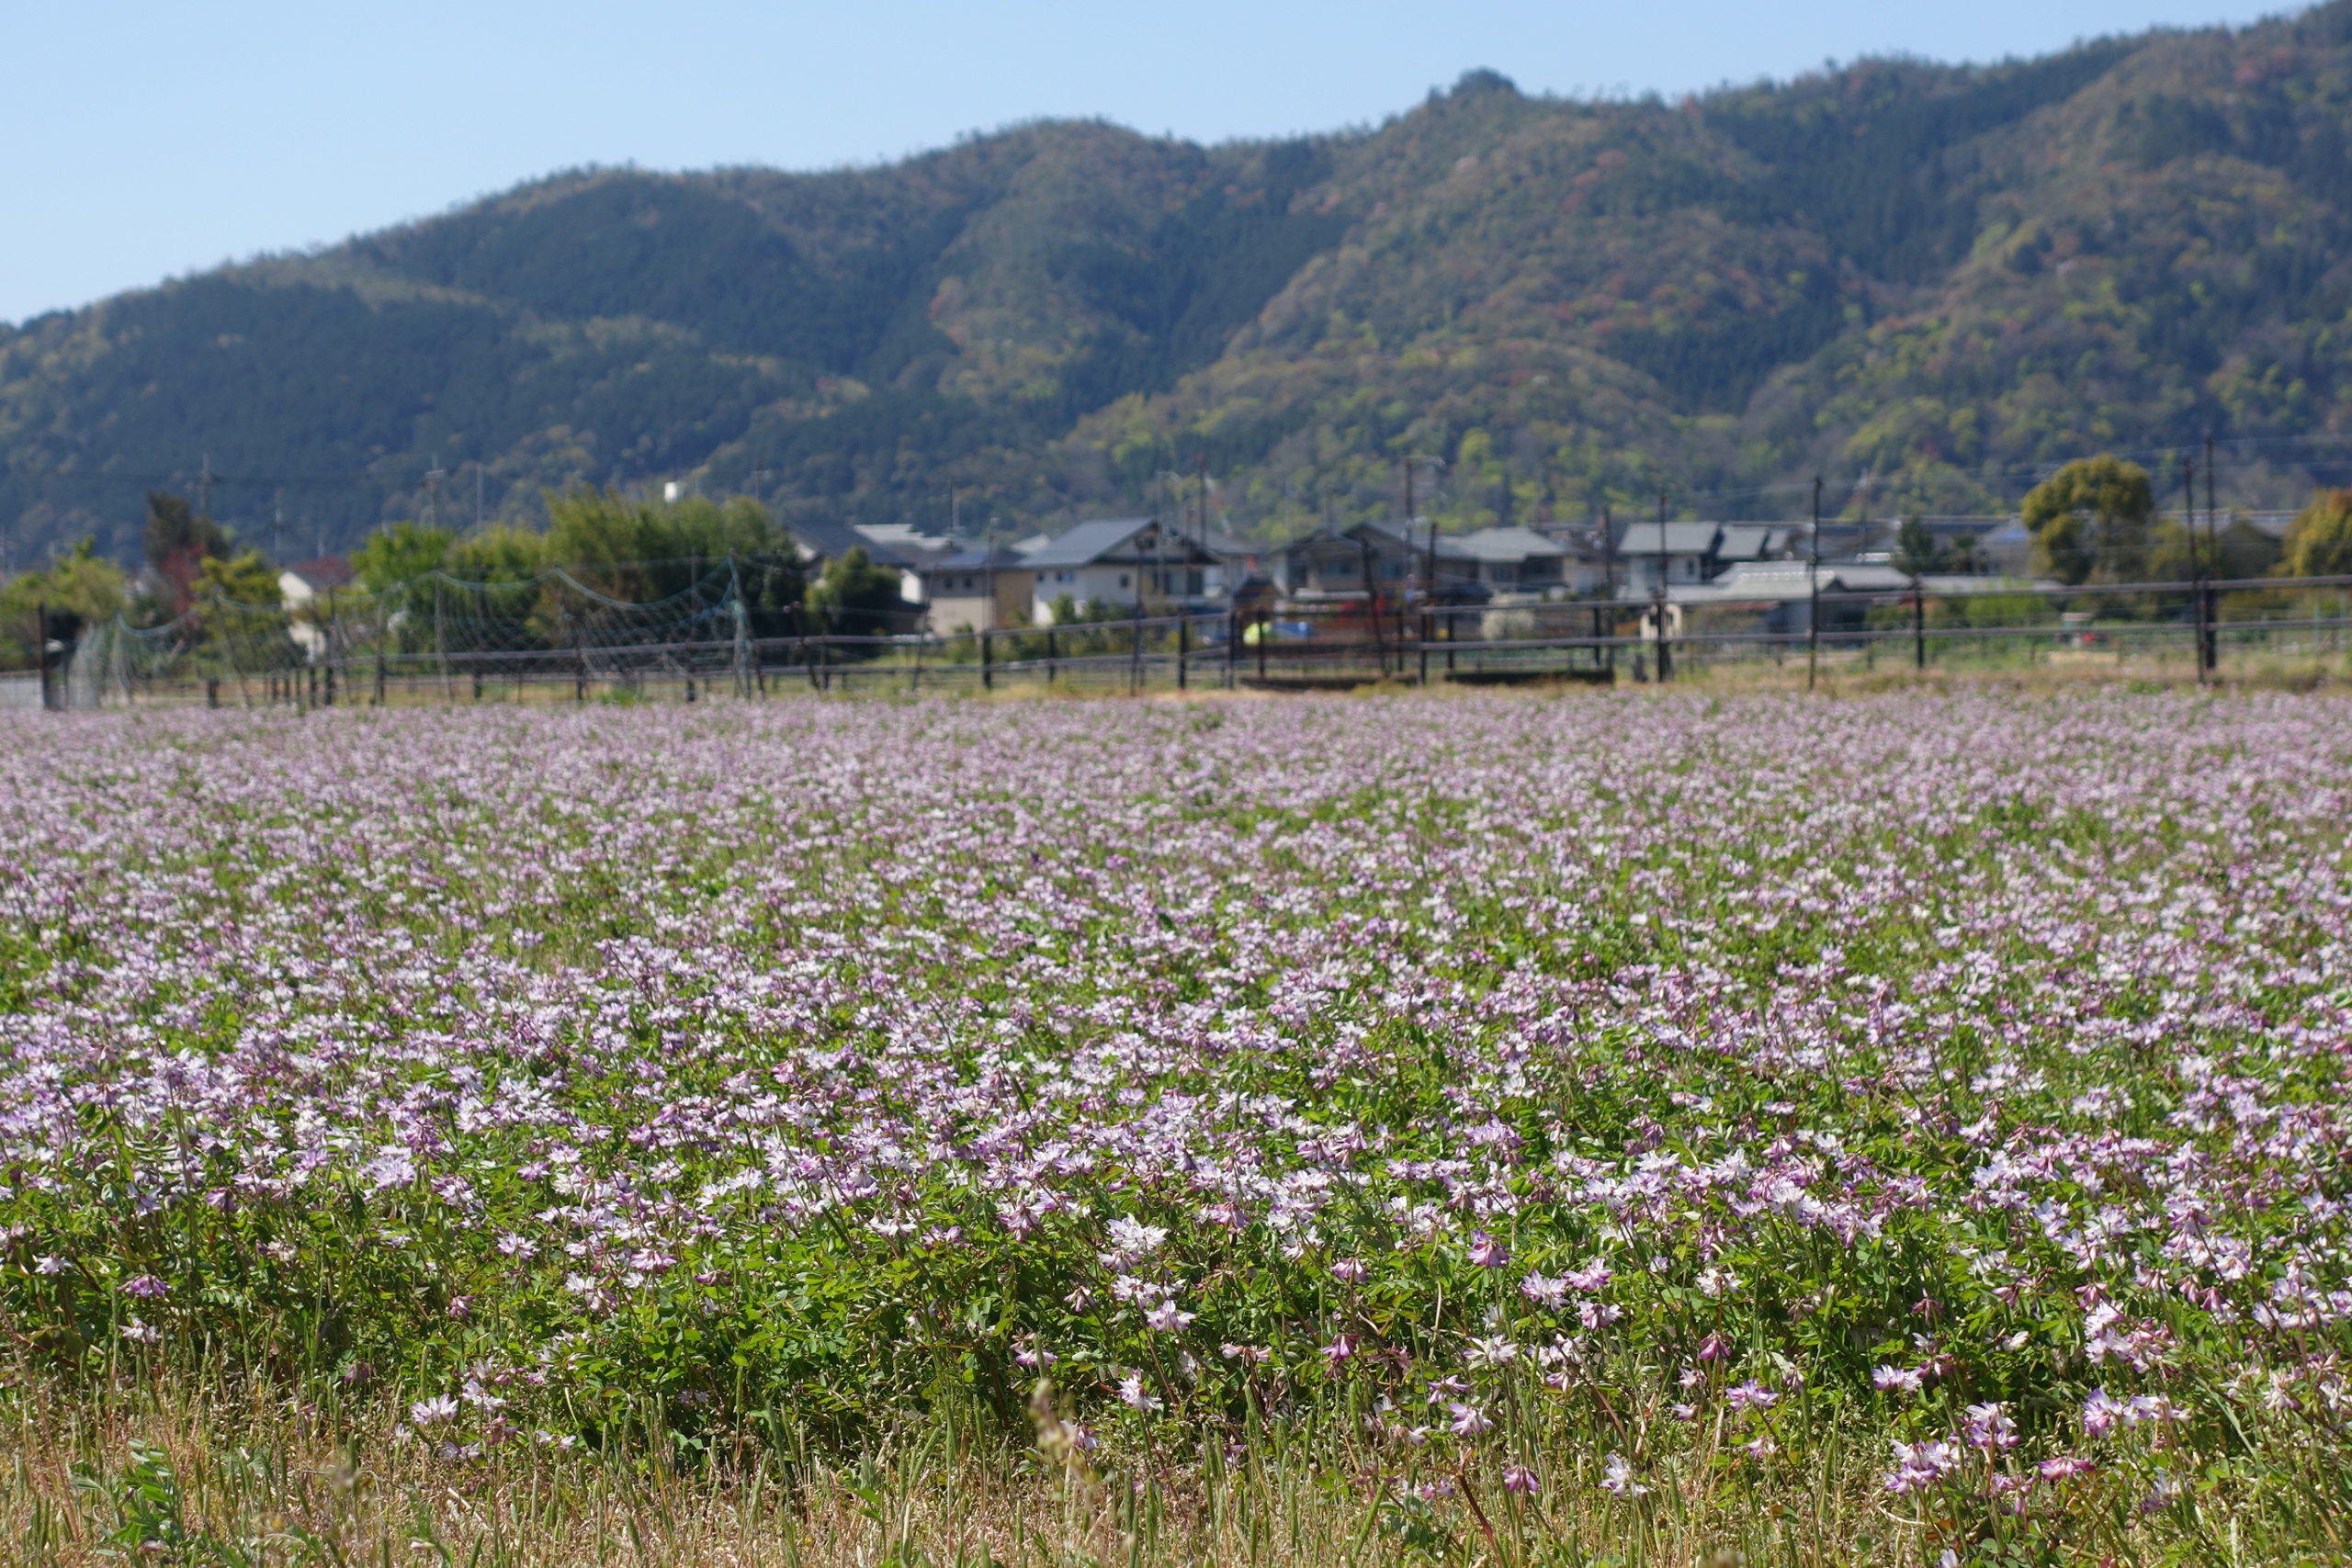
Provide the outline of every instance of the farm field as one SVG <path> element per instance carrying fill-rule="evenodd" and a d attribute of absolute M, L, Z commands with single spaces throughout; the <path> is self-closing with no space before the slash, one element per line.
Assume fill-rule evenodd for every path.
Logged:
<path fill-rule="evenodd" d="M 2352 705 L 2330 696 L 2058 692 L 993 703 L 794 700 L 628 707 L 0 716 L 0 1561 L 219 1563 L 1527 1564 L 2336 1562 L 2351 1555 Z"/>

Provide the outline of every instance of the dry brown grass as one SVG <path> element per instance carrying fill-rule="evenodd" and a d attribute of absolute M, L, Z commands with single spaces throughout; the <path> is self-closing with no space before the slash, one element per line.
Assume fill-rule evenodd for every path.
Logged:
<path fill-rule="evenodd" d="M 1861 1561 L 1912 1564 L 1934 1558 L 1882 1505 L 1868 1466 L 1828 1456 L 1804 1480 L 1760 1490 L 1721 1465 L 1691 1465 L 1685 1482 L 1629 1502 L 1601 1491 L 1600 1454 L 1547 1455 L 1535 1496 L 1513 1495 L 1475 1472 L 1432 1506 L 1399 1506 L 1397 1460 L 1318 1440 L 1270 1432 L 1255 1455 L 1081 1455 L 984 1438 L 938 1420 L 843 1460 L 729 1452 L 691 1470 L 639 1446 L 625 1459 L 514 1442 L 473 1458 L 397 1434 L 390 1412 L 337 1413 L 301 1402 L 200 1395 L 179 1384 L 127 1387 L 99 1400 L 19 1379 L 10 1393 L 9 1456 L 0 1470 L 0 1560 L 34 1568 L 83 1568 L 123 1562 L 241 1565 L 442 1563 L 483 1568 L 724 1565 L 728 1568 L 951 1568 L 1177 1563 L 1238 1568 L 1367 1568 L 1379 1563 L 1613 1564 L 1656 1568 L 1771 1562 L 1806 1568 Z M 1421 1482 L 1456 1473 L 1430 1465 Z"/>

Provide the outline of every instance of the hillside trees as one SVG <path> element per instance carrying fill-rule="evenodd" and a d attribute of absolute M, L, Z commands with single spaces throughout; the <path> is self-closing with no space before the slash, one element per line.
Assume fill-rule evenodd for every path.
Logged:
<path fill-rule="evenodd" d="M 2286 537 L 2286 549 L 2278 570 L 2286 576 L 2352 575 L 2352 490 L 2332 489 L 2320 491 L 2292 524 Z"/>
<path fill-rule="evenodd" d="M 2101 40 L 2041 59 L 1971 68 L 1883 59 L 1668 104 L 1532 98 L 1479 73 L 1375 129 L 1207 148 L 1091 121 L 1032 124 L 888 165 L 825 173 L 573 171 L 315 255 L 268 257 L 0 331 L 0 510 L 34 550 L 94 532 L 103 553 L 136 559 L 141 489 L 209 458 L 226 529 L 251 537 L 277 502 L 345 545 L 388 517 L 424 515 L 435 469 L 479 483 L 488 518 L 518 519 L 541 492 L 683 479 L 857 522 L 930 518 L 957 491 L 1023 527 L 1145 502 L 1156 473 L 1204 455 L 1237 501 L 1234 528 L 1270 536 L 1301 508 L 1350 523 L 1395 511 L 1394 459 L 1419 452 L 1459 457 L 1446 524 L 1577 519 L 1671 492 L 1695 514 L 1794 516 L 1811 473 L 1870 475 L 1871 507 L 1948 514 L 2007 512 L 2026 473 L 2093 452 L 2189 446 L 2211 431 L 2264 444 L 2235 502 L 2280 505 L 2309 484 L 2301 439 L 2352 422 L 2352 361 L 2340 351 L 2352 244 L 2352 11 L 2340 5 L 2255 27 Z M 528 576 L 537 546 L 478 531 L 451 545 L 451 571 Z"/>

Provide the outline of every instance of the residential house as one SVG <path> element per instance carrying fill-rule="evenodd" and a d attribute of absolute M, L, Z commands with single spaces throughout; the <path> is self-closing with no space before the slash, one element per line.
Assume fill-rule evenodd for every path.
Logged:
<path fill-rule="evenodd" d="M 931 631 L 941 636 L 973 631 L 995 631 L 1031 623 L 1038 572 L 1031 558 L 1011 546 L 991 543 L 934 558 L 919 569 Z"/>
<path fill-rule="evenodd" d="M 1427 524 L 1416 523 L 1409 533 L 1391 521 L 1372 521 L 1343 529 L 1325 529 L 1270 554 L 1272 581 L 1283 597 L 1301 603 L 1363 598 L 1368 581 L 1380 595 L 1419 599 L 1432 585 L 1439 599 L 1469 594 L 1487 600 L 1545 598 L 1574 591 L 1571 568 L 1577 553 L 1573 546 L 1523 526 L 1498 526 L 1459 535 L 1433 534 Z"/>
<path fill-rule="evenodd" d="M 1573 551 L 1566 544 L 1522 526 L 1497 526 L 1457 536 L 1438 536 L 1437 581 L 1441 591 L 1453 581 L 1476 581 L 1498 596 L 1549 596 L 1568 589 Z"/>
<path fill-rule="evenodd" d="M 1385 597 L 1408 592 L 1425 573 L 1430 535 L 1418 525 L 1408 538 L 1404 530 L 1389 522 L 1367 522 L 1343 529 L 1325 528 L 1284 547 L 1272 556 L 1272 580 L 1283 599 L 1301 603 L 1360 600 L 1371 591 Z M 1446 536 L 1440 535 L 1437 541 L 1442 554 Z"/>
<path fill-rule="evenodd" d="M 289 611 L 302 608 L 330 593 L 345 588 L 356 581 L 356 571 L 348 559 L 340 556 L 326 556 L 282 567 L 277 578 L 282 603 Z"/>
<path fill-rule="evenodd" d="M 1030 615 L 1034 625 L 1052 625 L 1057 601 L 1160 610 L 1207 608 L 1222 600 L 1224 563 L 1217 553 L 1188 530 L 1148 517 L 1084 522 L 1048 540 L 1024 540 L 1013 547 L 1023 567 L 1034 573 Z"/>
<path fill-rule="evenodd" d="M 1764 633 L 1803 633 L 1810 626 L 1814 592 L 1836 598 L 1821 609 L 1824 634 L 1860 625 L 1870 606 L 1905 603 L 1915 589 L 1914 578 L 1889 563 L 1866 561 L 1825 561 L 1815 570 L 1806 558 L 1738 562 L 1710 582 L 1673 586 L 1668 594 L 1673 629 L 1679 631 L 1690 615 L 1704 611 L 1713 629 L 1729 629 L 1729 621 L 1739 620 Z M 2005 587 L 2026 589 L 2051 587 L 2052 583 L 1959 573 L 1929 573 L 1915 581 L 1931 597 Z"/>
<path fill-rule="evenodd" d="M 347 558 L 338 556 L 325 556 L 282 567 L 277 579 L 282 605 L 289 612 L 287 635 L 303 652 L 305 659 L 317 660 L 327 651 L 328 633 L 317 622 L 332 610 L 334 593 L 354 584 L 356 573 Z"/>
<path fill-rule="evenodd" d="M 924 591 L 921 569 L 930 560 L 963 547 L 957 542 L 919 535 L 903 524 L 854 526 L 828 517 L 798 516 L 783 518 L 781 525 L 787 537 L 800 551 L 806 570 L 818 572 L 826 562 L 844 557 L 851 548 L 864 548 L 870 562 L 899 571 L 903 603 L 922 604 Z"/>
<path fill-rule="evenodd" d="M 1619 598 L 1647 599 L 1662 586 L 1669 592 L 1709 582 L 1735 565 L 1786 559 L 1796 553 L 1805 536 L 1806 525 L 1667 521 L 1618 524 L 1613 543 Z"/>

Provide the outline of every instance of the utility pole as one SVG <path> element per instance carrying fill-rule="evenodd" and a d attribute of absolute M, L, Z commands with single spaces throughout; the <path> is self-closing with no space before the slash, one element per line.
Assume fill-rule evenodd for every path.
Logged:
<path fill-rule="evenodd" d="M 1415 521 L 1416 510 L 1413 482 L 1413 465 L 1409 458 L 1399 459 L 1403 486 L 1403 531 L 1406 547 L 1408 553 L 1411 547 L 1411 535 Z"/>
<path fill-rule="evenodd" d="M 1211 555 L 1209 545 L 1209 480 L 1205 453 L 1196 453 L 1196 467 L 1198 506 L 1198 545 L 1204 557 Z M 1185 625 L 1180 617 L 1185 613 L 1181 599 L 1179 605 L 1179 685 L 1182 688 L 1184 669 L 1182 652 L 1187 635 Z M 1204 565 L 1204 592 L 1206 587 L 1206 569 Z M 1190 566 L 1184 568 L 1188 586 Z"/>
<path fill-rule="evenodd" d="M 1205 453 L 1196 454 L 1196 468 L 1198 486 L 1198 514 L 1199 542 L 1204 553 L 1209 553 L 1209 502 L 1208 498 L 1209 483 Z"/>
<path fill-rule="evenodd" d="M 1374 557 L 1367 537 L 1360 531 L 1358 537 L 1360 568 L 1364 586 L 1364 602 L 1366 620 L 1373 637 L 1381 674 L 1385 678 L 1387 672 L 1385 644 L 1382 639 L 1380 615 L 1374 585 Z"/>
<path fill-rule="evenodd" d="M 1819 582 L 1821 504 L 1823 481 L 1820 476 L 1814 479 L 1812 522 L 1810 538 L 1807 689 L 1810 693 L 1815 688 L 1819 637 Z"/>
<path fill-rule="evenodd" d="M 2190 550 L 2194 659 L 2197 680 L 2200 685 L 2206 681 L 2205 649 L 2206 640 L 2206 589 L 2207 563 L 2197 545 L 2194 461 L 2184 454 L 2180 473 L 2184 501 L 2184 526 Z"/>
<path fill-rule="evenodd" d="M 1657 495 L 1657 521 L 1658 538 L 1657 578 L 1653 589 L 1653 624 L 1657 672 L 1660 684 L 1671 680 L 1671 658 L 1667 640 L 1668 582 L 1670 575 L 1670 556 L 1668 533 L 1668 494 L 1662 490 Z"/>
<path fill-rule="evenodd" d="M 2213 436 L 2209 433 L 2205 441 L 2206 509 L 2209 547 L 2214 577 L 2218 577 L 2221 568 L 2218 532 L 2218 514 L 2215 500 L 2215 479 L 2216 464 Z M 2219 595 L 2208 579 L 2206 608 L 2206 636 L 2202 655 L 2206 671 L 2218 671 L 2219 631 Z"/>
<path fill-rule="evenodd" d="M 1924 581 L 1920 575 L 1915 574 L 1913 580 L 1915 649 L 1915 668 L 1923 672 L 1928 665 L 1925 616 Z"/>
<path fill-rule="evenodd" d="M 424 477 L 427 488 L 426 523 L 428 526 L 437 526 L 439 522 L 438 508 L 438 493 L 440 482 L 446 477 L 446 471 L 437 466 L 426 472 Z"/>
<path fill-rule="evenodd" d="M 1613 522 L 1610 507 L 1604 504 L 1601 514 L 1604 574 L 1604 598 L 1611 607 L 1606 614 L 1610 643 L 1602 651 L 1613 682 L 1616 650 L 1614 640 L 1622 625 L 1615 616 L 1613 609 L 1618 591 Z M 1601 634 L 1601 612 L 1596 612 L 1595 627 L 1597 637 Z M 1449 643 L 1452 639 L 1452 627 L 1449 623 Z"/>
<path fill-rule="evenodd" d="M 210 469 L 209 453 L 204 455 L 198 481 L 198 515 L 209 519 L 211 515 L 209 499 L 214 479 Z"/>

